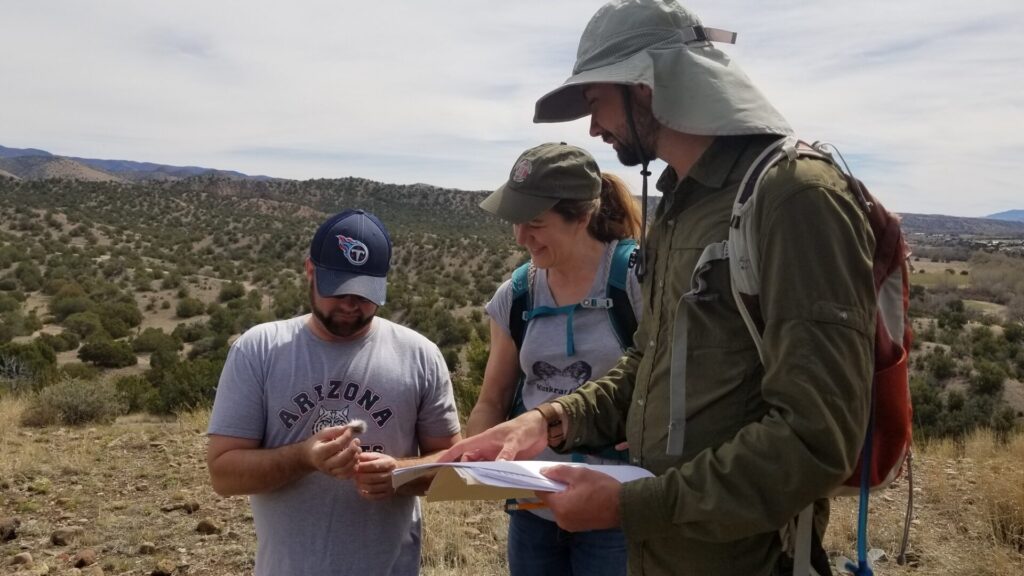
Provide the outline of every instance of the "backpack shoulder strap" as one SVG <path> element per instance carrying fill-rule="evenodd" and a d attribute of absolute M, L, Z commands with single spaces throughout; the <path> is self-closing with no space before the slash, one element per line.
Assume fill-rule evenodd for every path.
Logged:
<path fill-rule="evenodd" d="M 628 274 L 635 261 L 635 255 L 638 248 L 636 240 L 628 238 L 619 241 L 615 247 L 609 272 L 606 290 L 606 297 L 612 301 L 612 306 L 608 309 L 609 319 L 621 349 L 625 350 L 633 345 L 633 337 L 637 327 L 637 321 L 633 307 L 629 297 L 628 286 Z"/>
<path fill-rule="evenodd" d="M 758 270 L 759 260 L 757 224 L 753 215 L 761 185 L 767 173 L 775 166 L 784 161 L 791 161 L 804 156 L 820 158 L 832 163 L 831 157 L 821 152 L 813 146 L 793 137 L 783 137 L 770 144 L 751 164 L 739 185 L 731 216 L 727 243 L 732 293 L 740 313 L 763 361 L 761 332 L 753 317 L 751 306 L 759 297 L 761 284 Z"/>
<path fill-rule="evenodd" d="M 509 330 L 518 352 L 521 348 L 525 334 L 527 321 L 526 319 L 532 309 L 531 285 L 532 267 L 531 262 L 526 262 L 518 267 L 513 271 L 511 280 L 512 298 L 509 317 Z M 522 398 L 522 391 L 525 380 L 525 374 L 520 370 L 516 383 L 510 408 L 506 419 L 511 419 L 525 411 Z"/>
<path fill-rule="evenodd" d="M 513 271 L 511 280 L 512 296 L 512 301 L 509 318 L 509 330 L 517 349 L 521 349 L 522 344 L 525 333 L 526 323 L 525 317 L 532 309 L 532 298 L 530 292 L 530 262 L 526 262 L 518 267 Z"/>

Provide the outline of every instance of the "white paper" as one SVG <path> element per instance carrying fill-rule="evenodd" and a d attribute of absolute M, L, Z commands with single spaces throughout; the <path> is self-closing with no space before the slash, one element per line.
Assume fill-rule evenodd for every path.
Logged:
<path fill-rule="evenodd" d="M 480 500 L 534 497 L 533 491 L 556 492 L 566 489 L 566 485 L 546 478 L 539 471 L 544 468 L 561 465 L 581 467 L 609 475 L 621 483 L 654 476 L 650 472 L 642 468 L 626 465 L 594 465 L 549 461 L 501 461 L 497 462 L 462 462 L 425 464 L 398 469 L 393 474 L 393 484 L 396 488 L 425 474 L 437 472 L 426 494 L 427 500 Z"/>

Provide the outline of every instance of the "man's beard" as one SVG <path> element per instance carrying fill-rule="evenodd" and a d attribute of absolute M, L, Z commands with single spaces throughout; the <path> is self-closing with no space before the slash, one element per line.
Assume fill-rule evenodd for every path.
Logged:
<path fill-rule="evenodd" d="M 360 309 L 356 308 L 356 318 L 349 320 L 342 320 L 333 318 L 316 307 L 314 295 L 314 288 L 311 283 L 309 296 L 310 308 L 312 313 L 327 331 L 336 336 L 343 338 L 347 338 L 359 333 L 362 330 L 370 323 L 374 316 L 373 314 L 368 315 L 364 315 Z"/>
<path fill-rule="evenodd" d="M 639 143 L 635 141 L 633 132 L 629 128 L 628 122 L 624 123 L 627 132 L 626 140 L 617 138 L 620 146 L 616 150 L 619 161 L 626 166 L 635 166 L 640 164 L 645 160 L 653 160 L 655 156 L 655 146 L 659 125 L 650 108 L 642 105 L 633 98 L 632 103 L 632 114 Z"/>

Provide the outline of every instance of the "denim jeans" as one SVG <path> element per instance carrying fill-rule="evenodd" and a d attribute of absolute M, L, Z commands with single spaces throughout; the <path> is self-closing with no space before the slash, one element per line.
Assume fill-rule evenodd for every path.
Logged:
<path fill-rule="evenodd" d="M 553 522 L 526 511 L 509 511 L 510 519 L 508 541 L 508 558 L 511 576 L 622 576 L 626 574 L 627 556 L 625 540 L 622 530 L 612 529 L 583 532 L 568 532 L 561 529 Z"/>

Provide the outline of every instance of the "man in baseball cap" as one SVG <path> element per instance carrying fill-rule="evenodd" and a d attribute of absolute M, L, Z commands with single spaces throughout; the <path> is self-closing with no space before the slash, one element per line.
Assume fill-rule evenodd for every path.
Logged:
<path fill-rule="evenodd" d="M 419 574 L 421 516 L 414 496 L 395 492 L 390 479 L 395 467 L 427 462 L 461 438 L 449 371 L 438 347 L 417 332 L 374 315 L 385 301 L 392 246 L 388 233 L 377 217 L 362 210 L 346 210 L 327 219 L 313 237 L 305 267 L 309 285 L 311 314 L 254 326 L 237 339 L 230 349 L 219 382 L 209 427 L 208 465 L 214 490 L 223 495 L 250 495 L 258 542 L 254 574 L 258 576 L 289 574 L 328 576 L 340 573 L 410 575 Z"/>
<path fill-rule="evenodd" d="M 317 291 L 321 296 L 328 297 L 348 295 L 358 295 L 380 306 L 384 305 L 386 298 L 386 276 L 391 264 L 392 244 L 388 232 L 376 216 L 362 210 L 347 210 L 333 216 L 320 225 L 310 244 L 309 258 L 314 269 Z"/>
<path fill-rule="evenodd" d="M 615 0 L 601 7 L 584 30 L 571 77 L 536 103 L 535 122 L 563 122 L 590 115 L 590 134 L 612 145 L 624 165 L 641 165 L 646 197 L 647 163 L 658 157 L 669 165 L 658 181 L 662 196 L 638 261 L 645 309 L 632 348 L 606 377 L 460 443 L 441 458 L 529 459 L 547 444 L 562 452 L 628 441 L 630 461 L 657 476 L 622 484 L 594 471 L 560 466 L 548 470 L 547 475 L 570 486 L 566 491 L 543 496 L 561 528 L 576 531 L 621 527 L 627 538 L 630 575 L 774 575 L 782 550 L 780 531 L 804 508 L 843 482 L 856 465 L 868 420 L 876 302 L 871 269 L 874 240 L 861 207 L 846 178 L 825 161 L 805 157 L 782 162 L 765 172 L 756 204 L 745 217 L 755 225 L 760 293 L 752 308 L 762 345 L 758 348 L 734 299 L 732 278 L 726 245 L 739 184 L 760 155 L 791 132 L 788 123 L 733 60 L 715 44 L 736 42 L 734 33 L 704 26 L 698 17 L 672 0 Z M 815 537 L 825 522 L 815 522 Z"/>
<path fill-rule="evenodd" d="M 325 337 L 348 338 L 362 334 L 369 327 L 378 306 L 384 305 L 386 298 L 386 279 L 390 264 L 392 246 L 389 234 L 377 217 L 362 210 L 347 210 L 333 216 L 321 224 L 311 242 L 306 268 L 310 283 L 310 301 L 314 330 L 322 329 Z"/>

